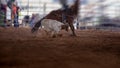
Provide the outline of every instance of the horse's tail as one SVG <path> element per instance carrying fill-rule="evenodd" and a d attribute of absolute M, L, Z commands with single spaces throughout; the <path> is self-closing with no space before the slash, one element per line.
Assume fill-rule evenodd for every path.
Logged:
<path fill-rule="evenodd" d="M 32 34 L 33 33 L 38 30 L 41 25 L 41 21 L 46 18 L 44 17 L 37 22 L 36 23 L 34 26 L 31 30 Z"/>

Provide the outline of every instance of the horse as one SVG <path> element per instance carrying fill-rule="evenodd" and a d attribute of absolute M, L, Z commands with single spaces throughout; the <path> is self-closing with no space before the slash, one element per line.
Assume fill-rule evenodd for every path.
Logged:
<path fill-rule="evenodd" d="M 73 24 L 74 19 L 78 16 L 79 4 L 79 0 L 76 0 L 74 4 L 71 6 L 67 8 L 69 9 L 63 9 L 65 10 L 60 9 L 51 11 L 50 13 L 37 22 L 36 23 L 34 27 L 33 27 L 31 31 L 34 32 L 38 30 L 40 26 L 42 20 L 45 19 L 50 19 L 57 20 L 58 21 L 63 22 L 62 17 L 63 17 L 63 13 L 66 17 L 66 23 L 64 23 L 69 25 L 67 26 L 70 26 L 72 33 L 73 36 L 76 36 L 75 30 Z M 65 29 L 68 30 L 68 27 Z"/>
<path fill-rule="evenodd" d="M 49 19 L 45 19 L 41 21 L 41 26 L 45 27 L 43 28 L 47 35 L 52 35 L 49 37 L 55 37 L 59 36 L 59 33 L 61 29 L 61 26 L 64 25 L 63 23 L 56 20 Z"/>

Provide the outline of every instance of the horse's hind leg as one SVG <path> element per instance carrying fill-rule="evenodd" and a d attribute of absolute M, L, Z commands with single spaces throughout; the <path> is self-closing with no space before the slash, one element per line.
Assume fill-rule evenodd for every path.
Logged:
<path fill-rule="evenodd" d="M 75 31 L 75 29 L 72 22 L 70 22 L 69 25 L 72 31 L 73 36 L 76 36 Z"/>

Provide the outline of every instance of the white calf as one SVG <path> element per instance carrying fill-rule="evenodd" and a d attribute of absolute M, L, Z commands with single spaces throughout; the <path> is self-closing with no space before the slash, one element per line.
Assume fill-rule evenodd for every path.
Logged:
<path fill-rule="evenodd" d="M 64 25 L 63 23 L 56 20 L 48 19 L 43 19 L 41 23 L 41 26 L 44 26 L 44 30 L 48 33 L 46 34 L 50 33 L 50 34 L 53 38 L 55 35 L 55 38 L 61 29 L 61 26 Z"/>

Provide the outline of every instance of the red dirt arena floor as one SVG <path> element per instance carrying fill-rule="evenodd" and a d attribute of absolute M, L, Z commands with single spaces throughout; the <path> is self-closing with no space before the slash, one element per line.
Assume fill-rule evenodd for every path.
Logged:
<path fill-rule="evenodd" d="M 76 30 L 77 37 L 74 37 L 70 36 L 70 33 L 72 32 L 67 32 L 63 30 L 60 33 L 64 35 L 62 37 L 52 38 L 46 37 L 44 31 L 40 30 L 36 33 L 32 33 L 30 32 L 30 28 L 12 28 L 14 27 L 2 28 L 0 26 L 0 68 L 120 68 L 120 32 L 111 31 L 99 30 Z"/>

